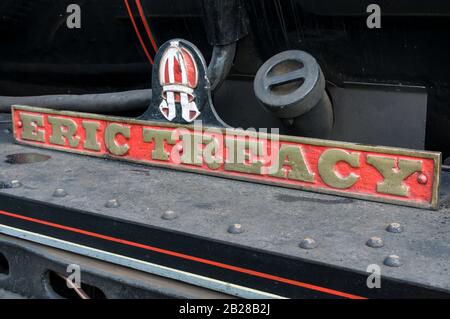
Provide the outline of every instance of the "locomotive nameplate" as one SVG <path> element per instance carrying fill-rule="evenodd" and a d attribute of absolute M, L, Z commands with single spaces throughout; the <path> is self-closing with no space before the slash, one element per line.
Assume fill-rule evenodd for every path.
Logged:
<path fill-rule="evenodd" d="M 23 106 L 13 106 L 12 113 L 14 136 L 18 143 L 44 148 L 104 158 L 122 160 L 137 163 L 278 186 L 415 207 L 437 209 L 441 159 L 441 153 L 376 146 L 371 146 L 349 143 L 254 132 L 250 131 L 202 126 L 200 121 L 185 125 L 166 122 L 148 121 Z"/>

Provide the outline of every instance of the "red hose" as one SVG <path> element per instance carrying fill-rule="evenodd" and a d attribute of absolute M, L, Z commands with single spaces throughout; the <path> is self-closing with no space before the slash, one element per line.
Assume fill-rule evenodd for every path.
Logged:
<path fill-rule="evenodd" d="M 146 31 L 151 43 L 155 53 L 158 51 L 158 48 L 151 31 L 146 19 L 145 16 L 140 0 L 135 0 L 136 5 L 138 9 L 141 19 Z"/>
<path fill-rule="evenodd" d="M 128 2 L 128 0 L 124 0 L 124 2 L 131 20 L 133 26 L 136 34 L 143 50 L 149 61 L 153 66 L 154 62 L 151 56 L 146 47 L 142 37 L 140 33 L 133 15 L 132 11 Z M 146 24 L 145 22 L 144 26 Z M 148 28 L 148 23 L 147 26 Z"/>

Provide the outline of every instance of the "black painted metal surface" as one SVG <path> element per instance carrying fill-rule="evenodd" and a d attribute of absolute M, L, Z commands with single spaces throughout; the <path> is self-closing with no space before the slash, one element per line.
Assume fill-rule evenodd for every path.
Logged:
<path fill-rule="evenodd" d="M 229 296 L 166 278 L 150 275 L 146 273 L 93 259 L 68 252 L 8 236 L 0 235 L 0 253 L 7 258 L 9 265 L 9 270 L 7 274 L 0 274 L 0 287 L 6 290 L 0 289 L 0 299 L 34 298 L 47 299 L 76 298 L 63 281 L 58 284 L 52 281 L 53 274 L 60 274 L 67 277 L 72 273 L 67 271 L 69 265 L 77 265 L 80 270 L 80 278 L 82 285 L 87 284 L 101 292 L 93 294 L 91 290 L 87 292 L 89 298 L 94 299 L 104 298 L 111 299 L 129 299 L 192 298 L 196 299 L 209 298 L 231 298 Z"/>

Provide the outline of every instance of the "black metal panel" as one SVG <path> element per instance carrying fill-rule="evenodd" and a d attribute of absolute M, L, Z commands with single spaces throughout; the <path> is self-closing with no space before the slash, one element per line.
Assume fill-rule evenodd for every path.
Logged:
<path fill-rule="evenodd" d="M 335 122 L 331 139 L 359 143 L 403 147 L 413 149 L 425 149 L 425 141 L 427 110 L 427 91 L 423 88 L 415 88 L 387 86 L 365 85 L 350 85 L 345 88 L 329 87 L 329 91 L 333 101 Z"/>
<path fill-rule="evenodd" d="M 2 289 L 17 293 L 24 297 L 41 299 L 80 298 L 73 290 L 68 288 L 64 279 L 55 281 L 55 273 L 67 277 L 73 272 L 68 272 L 68 265 L 78 266 L 80 270 L 80 281 L 86 288 L 86 292 L 89 298 L 94 299 L 106 298 L 111 299 L 140 299 L 181 298 L 196 299 L 211 298 L 215 299 L 230 298 L 230 296 L 162 277 L 151 275 L 146 273 L 94 259 L 38 244 L 28 241 L 0 234 L 0 253 L 9 264 L 9 270 L 7 274 L 0 273 L 0 299 L 21 297 L 13 295 L 7 295 Z"/>
<path fill-rule="evenodd" d="M 47 204 L 3 194 L 0 197 L 0 223 L 2 224 L 117 254 L 177 269 L 291 298 L 329 298 L 333 297 L 396 298 L 414 297 L 419 298 L 445 298 L 450 296 L 448 293 L 394 280 L 384 280 L 382 289 L 369 289 L 366 284 L 367 274 L 360 273 L 326 265 L 222 242 L 125 221 Z"/>

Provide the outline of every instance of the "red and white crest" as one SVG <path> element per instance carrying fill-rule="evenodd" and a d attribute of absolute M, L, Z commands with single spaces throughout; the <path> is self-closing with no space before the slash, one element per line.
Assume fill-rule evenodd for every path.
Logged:
<path fill-rule="evenodd" d="M 162 87 L 162 101 L 159 107 L 160 111 L 167 120 L 172 121 L 176 116 L 176 103 L 180 104 L 182 111 L 182 118 L 187 122 L 192 122 L 201 114 L 196 104 L 194 90 L 198 84 L 198 68 L 195 60 L 192 54 L 184 47 L 180 45 L 179 41 L 172 41 L 169 46 L 163 54 L 159 68 L 159 80 Z"/>

